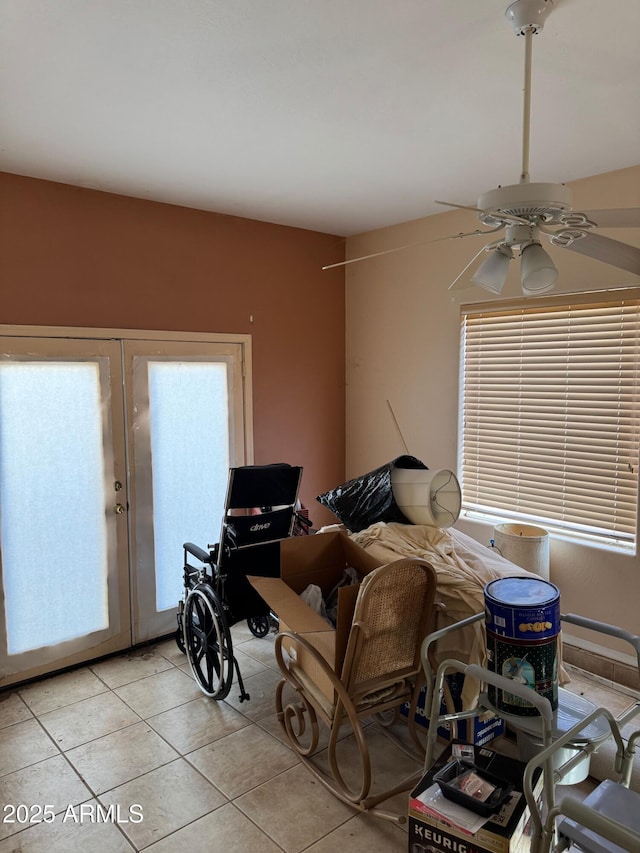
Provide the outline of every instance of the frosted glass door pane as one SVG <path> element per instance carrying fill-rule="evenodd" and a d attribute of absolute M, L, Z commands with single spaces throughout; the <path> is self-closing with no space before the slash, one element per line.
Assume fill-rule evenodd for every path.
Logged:
<path fill-rule="evenodd" d="M 160 611 L 175 607 L 183 592 L 181 565 L 183 543 L 190 540 L 202 546 L 217 540 L 223 511 L 229 464 L 229 406 L 226 364 L 188 361 L 150 362 L 148 366 L 150 438 L 152 462 L 154 551 L 156 583 L 156 609 Z"/>
<path fill-rule="evenodd" d="M 0 536 L 9 655 L 74 639 L 108 627 L 107 577 L 107 537 L 105 513 L 104 472 L 99 364 L 95 362 L 13 362 L 0 364 Z"/>

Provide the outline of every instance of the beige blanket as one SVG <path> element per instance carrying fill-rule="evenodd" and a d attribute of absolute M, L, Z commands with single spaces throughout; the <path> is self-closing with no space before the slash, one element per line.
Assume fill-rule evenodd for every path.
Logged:
<path fill-rule="evenodd" d="M 446 609 L 439 614 L 436 627 L 441 628 L 485 610 L 484 586 L 492 580 L 509 576 L 538 577 L 505 559 L 495 550 L 452 528 L 443 529 L 422 525 L 377 522 L 360 532 L 348 534 L 356 543 L 386 563 L 404 557 L 419 557 L 430 563 L 436 571 L 438 580 L 436 599 L 444 604 Z M 487 666 L 484 620 L 476 623 L 454 632 L 437 642 L 437 657 L 439 661 L 449 658 Z M 479 685 L 466 678 L 461 699 L 465 708 L 473 708 L 477 700 Z M 567 680 L 563 671 L 560 682 Z"/>

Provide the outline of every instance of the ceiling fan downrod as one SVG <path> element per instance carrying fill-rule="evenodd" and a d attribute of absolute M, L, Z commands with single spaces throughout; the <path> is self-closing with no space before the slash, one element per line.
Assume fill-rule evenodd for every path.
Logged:
<path fill-rule="evenodd" d="M 532 37 L 534 33 L 533 28 L 528 28 L 525 34 L 525 68 L 524 87 L 523 120 L 522 161 L 522 166 L 520 178 L 520 183 L 528 183 L 530 178 L 529 171 L 530 149 L 531 98 L 531 70 L 532 48 Z"/>
<path fill-rule="evenodd" d="M 522 167 L 519 184 L 503 185 L 480 196 L 477 205 L 481 222 L 487 226 L 519 224 L 559 223 L 564 212 L 571 211 L 571 192 L 565 185 L 546 183 L 530 183 L 529 170 L 532 44 L 533 36 L 541 31 L 545 21 L 553 7 L 553 0 L 517 0 L 508 6 L 505 14 L 516 35 L 525 37 L 524 116 L 523 120 Z"/>
<path fill-rule="evenodd" d="M 505 15 L 511 24 L 517 36 L 524 35 L 525 40 L 523 119 L 522 160 L 522 166 L 520 180 L 521 184 L 529 182 L 530 139 L 531 109 L 531 79 L 532 57 L 532 42 L 533 36 L 541 31 L 545 21 L 553 6 L 553 0 L 517 0 L 508 6 Z"/>

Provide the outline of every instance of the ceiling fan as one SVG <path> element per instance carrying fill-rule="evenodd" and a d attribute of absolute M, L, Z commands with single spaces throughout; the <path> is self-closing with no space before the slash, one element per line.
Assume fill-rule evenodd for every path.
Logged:
<path fill-rule="evenodd" d="M 519 255 L 521 288 L 524 295 L 537 295 L 552 290 L 557 280 L 558 272 L 550 256 L 542 246 L 541 239 L 544 234 L 553 245 L 576 252 L 640 276 L 640 248 L 595 233 L 598 227 L 640 227 L 640 208 L 573 211 L 571 190 L 563 184 L 529 182 L 532 42 L 533 36 L 541 31 L 553 7 L 553 0 L 517 0 L 507 7 L 505 15 L 517 36 L 524 36 L 525 50 L 524 73 L 524 101 L 521 176 L 518 184 L 500 186 L 481 195 L 475 207 L 440 201 L 436 203 L 456 208 L 475 210 L 484 228 L 440 239 L 455 239 L 486 234 L 501 234 L 482 247 L 454 280 L 449 289 L 466 286 L 465 274 L 484 253 L 488 255 L 471 275 L 471 283 L 498 295 L 502 292 L 507 279 L 511 259 Z M 406 249 L 411 246 L 402 246 L 323 267 L 327 269 Z"/>

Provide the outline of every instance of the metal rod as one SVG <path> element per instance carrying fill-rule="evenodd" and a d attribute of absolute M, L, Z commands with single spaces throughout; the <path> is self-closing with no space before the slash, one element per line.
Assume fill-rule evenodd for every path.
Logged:
<path fill-rule="evenodd" d="M 327 270 L 347 265 L 369 259 L 405 250 L 411 248 L 423 245 L 431 241 L 421 241 L 418 242 L 380 251 L 374 253 L 340 262 L 322 266 L 322 270 Z M 441 238 L 445 240 L 449 238 Z"/>
<path fill-rule="evenodd" d="M 529 183 L 530 130 L 531 108 L 531 76 L 532 54 L 532 40 L 535 29 L 531 26 L 526 29 L 525 36 L 525 58 L 524 91 L 523 129 L 522 152 L 522 170 L 520 180 L 521 183 Z"/>
<path fill-rule="evenodd" d="M 451 284 L 448 289 L 450 290 L 455 289 L 458 282 L 481 254 L 490 248 L 488 246 L 483 246 L 471 259 L 461 271 Z"/>
<path fill-rule="evenodd" d="M 406 455 L 411 455 L 401 430 L 397 419 L 393 409 L 389 400 L 387 398 L 387 404 L 397 429 L 405 451 Z"/>

